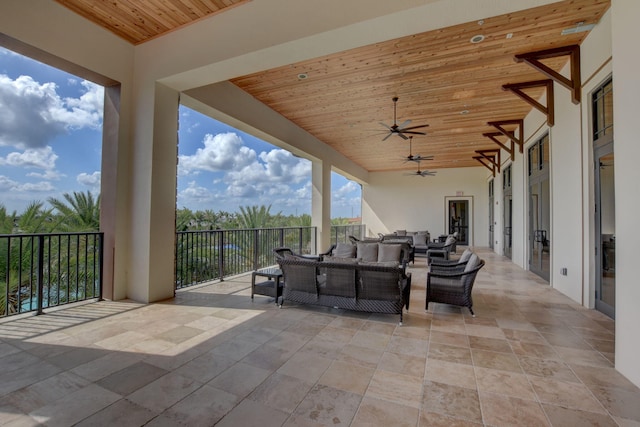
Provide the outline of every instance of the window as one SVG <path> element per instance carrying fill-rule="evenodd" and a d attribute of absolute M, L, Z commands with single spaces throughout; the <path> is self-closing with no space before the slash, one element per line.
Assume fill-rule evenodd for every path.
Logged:
<path fill-rule="evenodd" d="M 531 145 L 528 150 L 528 172 L 529 176 L 537 175 L 541 172 L 546 171 L 549 163 L 549 136 L 547 134 Z"/>
<path fill-rule="evenodd" d="M 613 135 L 613 103 L 612 80 L 611 78 L 592 94 L 593 124 L 593 141 L 599 143 L 603 140 L 609 141 Z"/>
<path fill-rule="evenodd" d="M 512 188 L 511 187 L 511 165 L 504 169 L 503 176 L 503 188 L 504 190 Z"/>

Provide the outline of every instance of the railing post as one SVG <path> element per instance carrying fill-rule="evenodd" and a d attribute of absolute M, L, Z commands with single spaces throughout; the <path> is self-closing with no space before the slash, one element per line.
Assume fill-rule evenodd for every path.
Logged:
<path fill-rule="evenodd" d="M 44 235 L 39 235 L 38 238 L 37 278 L 37 315 L 43 314 L 43 285 L 44 277 L 43 279 L 44 269 Z"/>
<path fill-rule="evenodd" d="M 218 232 L 218 260 L 219 276 L 219 280 L 222 281 L 224 280 L 224 267 L 225 269 L 224 260 L 224 230 L 223 232 L 222 230 Z"/>
<path fill-rule="evenodd" d="M 99 295 L 98 300 L 101 301 L 103 300 L 103 269 L 104 263 L 103 265 L 104 256 L 103 252 L 104 248 L 104 233 L 99 233 L 99 265 L 100 269 L 99 274 Z M 175 288 L 174 293 L 175 295 Z"/>
<path fill-rule="evenodd" d="M 258 268 L 258 254 L 259 246 L 258 242 L 259 234 L 259 229 L 254 229 L 254 247 L 253 266 L 253 270 L 257 270 Z"/>

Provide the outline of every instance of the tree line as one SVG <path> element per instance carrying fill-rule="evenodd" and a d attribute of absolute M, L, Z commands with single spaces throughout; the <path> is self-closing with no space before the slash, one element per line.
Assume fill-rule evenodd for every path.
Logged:
<path fill-rule="evenodd" d="M 62 198 L 47 198 L 50 207 L 46 207 L 44 202 L 37 201 L 31 202 L 23 212 L 19 213 L 15 211 L 9 213 L 4 205 L 0 204 L 0 234 L 80 232 L 100 231 L 100 194 L 96 198 L 90 191 L 82 192 L 64 193 Z M 261 205 L 259 206 L 241 206 L 239 212 L 217 211 L 210 209 L 194 211 L 185 207 L 176 210 L 176 231 L 188 231 L 226 229 L 241 229 L 295 227 L 311 227 L 311 215 L 307 214 L 295 215 L 284 215 L 280 212 L 273 214 L 270 206 Z M 350 219 L 341 217 L 331 219 L 332 225 L 347 225 Z"/>

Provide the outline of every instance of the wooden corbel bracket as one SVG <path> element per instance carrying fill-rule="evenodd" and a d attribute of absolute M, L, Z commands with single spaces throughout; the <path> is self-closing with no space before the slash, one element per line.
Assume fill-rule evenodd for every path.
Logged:
<path fill-rule="evenodd" d="M 510 142 L 510 147 L 509 147 L 496 138 L 504 135 L 500 132 L 491 132 L 489 133 L 483 133 L 483 136 L 489 138 L 503 149 L 509 153 L 511 160 L 515 160 L 515 144 L 511 139 Z"/>
<path fill-rule="evenodd" d="M 497 129 L 500 133 L 508 138 L 519 146 L 519 152 L 523 153 L 524 139 L 523 119 L 516 119 L 512 120 L 494 121 L 486 123 L 489 125 Z M 513 125 L 517 125 L 518 135 L 517 137 L 514 131 L 509 131 L 504 128 L 505 125 Z"/>
<path fill-rule="evenodd" d="M 553 80 L 549 79 L 532 81 L 502 85 L 502 89 L 506 91 L 511 91 L 522 99 L 547 116 L 547 123 L 550 127 L 554 125 L 554 97 Z M 523 89 L 536 88 L 539 87 L 546 87 L 546 106 L 542 104 L 524 92 Z"/>
<path fill-rule="evenodd" d="M 569 46 L 549 49 L 515 55 L 514 60 L 519 63 L 524 62 L 551 79 L 572 91 L 572 102 L 578 105 L 581 101 L 581 82 L 580 59 L 580 49 L 579 45 L 571 45 Z M 571 78 L 569 79 L 541 62 L 541 60 L 570 55 L 570 70 Z"/>

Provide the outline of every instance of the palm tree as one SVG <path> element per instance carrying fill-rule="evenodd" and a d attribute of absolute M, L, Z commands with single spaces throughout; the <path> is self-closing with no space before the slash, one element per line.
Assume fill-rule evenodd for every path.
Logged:
<path fill-rule="evenodd" d="M 64 192 L 63 196 L 66 202 L 53 197 L 48 199 L 48 201 L 58 213 L 61 217 L 61 228 L 67 231 L 98 231 L 100 227 L 100 195 L 94 200 L 92 193 L 88 191 L 86 193 L 73 191 L 73 195 Z"/>
<path fill-rule="evenodd" d="M 271 205 L 267 206 L 261 205 L 261 207 L 255 206 L 240 207 L 241 212 L 239 218 L 241 227 L 243 228 L 249 229 L 264 228 L 268 227 L 271 219 L 270 208 L 271 210 Z M 280 216 L 280 213 L 276 214 Z"/>
<path fill-rule="evenodd" d="M 14 230 L 16 223 L 17 216 L 15 210 L 12 214 L 8 214 L 5 206 L 0 203 L 0 234 L 11 234 Z"/>
<path fill-rule="evenodd" d="M 190 209 L 186 208 L 177 209 L 176 214 L 176 231 L 180 232 L 183 231 L 187 231 L 190 229 L 191 223 L 194 217 L 193 213 Z"/>

